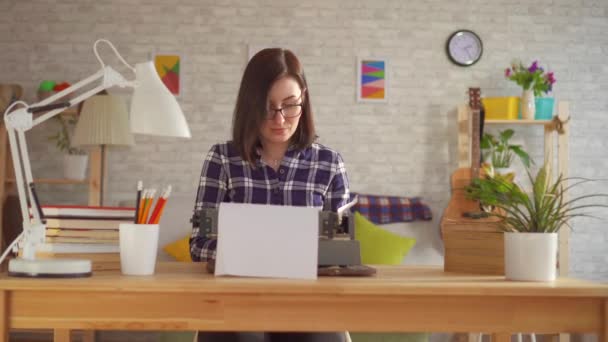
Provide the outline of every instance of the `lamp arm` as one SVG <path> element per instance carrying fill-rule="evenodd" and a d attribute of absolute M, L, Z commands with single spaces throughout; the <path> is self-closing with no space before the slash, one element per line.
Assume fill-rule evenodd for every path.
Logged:
<path fill-rule="evenodd" d="M 68 106 L 61 108 L 54 109 L 40 116 L 32 121 L 32 127 L 41 123 L 64 111 L 65 109 L 73 106 L 95 95 L 101 91 L 109 88 L 113 86 L 127 87 L 128 86 L 134 87 L 134 82 L 128 81 L 119 73 L 109 66 L 105 66 L 94 74 L 85 79 L 80 81 L 61 91 L 29 107 L 29 109 L 35 109 L 35 107 L 44 106 L 49 104 L 67 95 L 71 94 L 75 91 L 87 85 L 100 79 L 103 80 L 101 84 L 96 87 L 85 92 L 70 100 Z"/>
<path fill-rule="evenodd" d="M 62 112 L 67 108 L 71 107 L 95 95 L 101 91 L 114 86 L 124 87 L 129 86 L 134 87 L 137 83 L 133 81 L 127 81 L 124 77 L 109 66 L 104 67 L 92 75 L 53 95 L 30 106 L 22 101 L 15 102 L 8 107 L 4 113 L 4 120 L 8 135 L 20 204 L 23 227 L 22 239 L 19 243 L 23 250 L 23 259 L 34 260 L 37 246 L 44 243 L 46 226 L 37 210 L 33 210 L 30 217 L 28 202 L 34 208 L 39 209 L 35 192 L 30 160 L 25 136 L 25 132 Z M 67 102 L 34 119 L 32 113 L 40 110 L 63 97 L 70 94 L 102 78 L 101 84 L 79 95 Z M 20 105 L 23 107 L 12 111 L 16 105 Z"/>
<path fill-rule="evenodd" d="M 45 226 L 42 222 L 39 213 L 35 210 L 32 211 L 33 219 L 31 219 L 28 210 L 28 199 L 31 204 L 34 197 L 31 187 L 25 187 L 25 183 L 32 185 L 33 181 L 25 137 L 23 131 L 18 131 L 13 127 L 6 125 L 8 133 L 9 142 L 15 173 L 16 182 L 20 204 L 23 232 L 22 236 L 23 258 L 30 260 L 35 259 L 35 249 L 36 245 L 44 241 Z M 11 110 L 10 106 L 7 111 Z"/>

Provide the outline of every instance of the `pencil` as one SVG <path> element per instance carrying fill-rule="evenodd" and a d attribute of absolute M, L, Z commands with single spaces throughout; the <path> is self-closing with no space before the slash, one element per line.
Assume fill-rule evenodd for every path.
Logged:
<path fill-rule="evenodd" d="M 134 221 L 135 224 L 137 224 L 139 219 L 140 209 L 140 203 L 142 195 L 143 186 L 143 182 L 141 180 L 137 182 L 137 188 L 136 205 Z"/>
<path fill-rule="evenodd" d="M 150 220 L 147 222 L 150 224 L 157 224 L 160 218 L 160 214 L 163 208 L 164 208 L 170 193 L 171 193 L 171 185 L 169 185 L 160 198 L 156 201 L 156 205 L 150 216 Z"/>
<path fill-rule="evenodd" d="M 148 215 L 153 202 L 156 191 L 155 189 L 151 189 L 149 192 L 148 198 L 145 203 L 145 209 L 142 218 L 141 223 L 145 225 L 148 219 Z"/>
<path fill-rule="evenodd" d="M 171 185 L 169 185 L 165 191 L 162 196 L 157 202 L 156 206 L 150 218 L 150 219 L 149 223 L 154 224 L 158 224 L 163 211 L 169 196 L 171 192 Z"/>
<path fill-rule="evenodd" d="M 137 224 L 140 224 L 142 220 L 143 215 L 145 208 L 145 203 L 148 195 L 149 189 L 143 189 L 143 193 L 139 203 L 139 210 L 137 218 Z"/>

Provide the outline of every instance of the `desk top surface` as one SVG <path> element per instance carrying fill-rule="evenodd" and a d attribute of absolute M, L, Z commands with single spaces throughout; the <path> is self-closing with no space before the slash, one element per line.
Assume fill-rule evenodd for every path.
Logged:
<path fill-rule="evenodd" d="M 43 290 L 48 291 L 101 291 L 154 292 L 179 292 L 221 294 L 250 294 L 283 295 L 311 294 L 360 295 L 435 295 L 458 296 L 474 295 L 519 296 L 608 297 L 608 284 L 565 278 L 561 278 L 551 283 L 506 281 L 504 276 L 489 276 L 447 273 L 441 267 L 429 266 L 377 266 L 378 272 L 374 277 L 320 277 L 316 280 L 303 280 L 227 277 L 216 277 L 205 272 L 204 263 L 162 262 L 158 264 L 154 276 L 122 276 L 119 271 L 95 271 L 92 277 L 75 279 L 33 279 L 9 277 L 5 273 L 0 275 L 0 290 L 35 291 Z"/>

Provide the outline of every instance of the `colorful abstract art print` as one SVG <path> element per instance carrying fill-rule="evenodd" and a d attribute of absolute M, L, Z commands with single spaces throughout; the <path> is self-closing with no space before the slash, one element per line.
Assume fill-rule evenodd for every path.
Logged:
<path fill-rule="evenodd" d="M 360 102 L 388 102 L 388 63 L 386 59 L 380 58 L 359 58 L 357 65 L 357 100 Z"/>
<path fill-rule="evenodd" d="M 181 89 L 181 58 L 179 55 L 171 54 L 157 54 L 154 58 L 154 63 L 157 71 L 161 80 L 167 87 L 172 94 L 177 96 L 180 95 Z"/>

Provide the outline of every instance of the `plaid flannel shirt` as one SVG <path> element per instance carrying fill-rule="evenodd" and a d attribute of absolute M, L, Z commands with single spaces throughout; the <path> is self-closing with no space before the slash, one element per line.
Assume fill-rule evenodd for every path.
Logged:
<path fill-rule="evenodd" d="M 234 146 L 229 142 L 212 146 L 204 161 L 194 210 L 205 208 L 218 208 L 221 202 L 229 202 L 315 207 L 334 211 L 348 202 L 350 196 L 348 180 L 343 160 L 340 154 L 320 144 L 314 143 L 308 148 L 301 150 L 291 147 L 287 151 L 277 172 L 267 165 L 258 157 L 253 167 L 242 159 Z M 199 228 L 194 224 L 190 241 L 190 253 L 193 261 L 205 261 L 215 258 L 217 240 L 199 236 Z"/>

